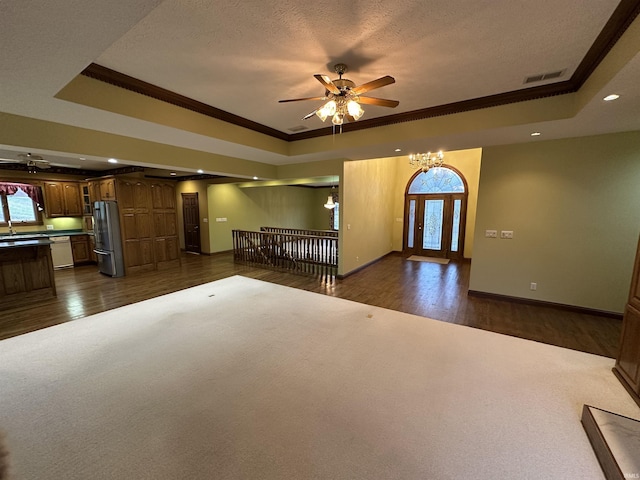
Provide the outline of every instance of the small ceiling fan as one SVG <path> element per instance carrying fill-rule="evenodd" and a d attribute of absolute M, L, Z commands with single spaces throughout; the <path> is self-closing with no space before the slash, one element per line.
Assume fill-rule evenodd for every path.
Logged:
<path fill-rule="evenodd" d="M 327 101 L 324 105 L 303 117 L 303 121 L 316 115 L 324 122 L 328 117 L 332 117 L 332 124 L 337 125 L 342 125 L 345 119 L 349 121 L 356 121 L 365 113 L 360 104 L 383 106 L 391 108 L 399 106 L 399 101 L 361 96 L 361 95 L 372 90 L 394 83 L 395 79 L 388 75 L 358 86 L 352 81 L 342 77 L 348 70 L 347 64 L 339 63 L 334 66 L 335 72 L 339 75 L 339 79 L 331 80 L 327 75 L 317 74 L 313 75 L 325 88 L 324 96 L 279 100 L 280 103 L 314 100 Z"/>
<path fill-rule="evenodd" d="M 26 165 L 29 172 L 34 173 L 38 169 L 46 169 L 51 168 L 51 164 L 40 155 L 36 155 L 29 153 L 25 154 L 17 154 L 18 159 L 0 158 L 0 163 L 19 164 Z"/>

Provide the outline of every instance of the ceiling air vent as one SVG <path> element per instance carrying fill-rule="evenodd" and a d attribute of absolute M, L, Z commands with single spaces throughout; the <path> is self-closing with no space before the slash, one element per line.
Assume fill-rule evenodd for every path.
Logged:
<path fill-rule="evenodd" d="M 542 74 L 538 74 L 525 77 L 524 84 L 534 83 L 546 80 L 550 80 L 559 78 L 565 73 L 566 69 L 561 70 Z"/>
<path fill-rule="evenodd" d="M 307 130 L 309 127 L 303 125 L 300 125 L 289 128 L 288 130 L 294 132 L 299 132 L 305 130 Z"/>

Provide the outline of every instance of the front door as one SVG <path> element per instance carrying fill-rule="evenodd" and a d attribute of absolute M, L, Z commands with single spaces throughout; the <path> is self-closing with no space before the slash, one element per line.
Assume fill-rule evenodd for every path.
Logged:
<path fill-rule="evenodd" d="M 464 228 L 466 205 L 466 183 L 457 170 L 450 167 L 440 167 L 431 170 L 425 174 L 421 173 L 414 175 L 408 186 L 405 198 L 404 249 L 405 254 L 455 259 L 463 258 Z"/>
<path fill-rule="evenodd" d="M 186 252 L 201 253 L 200 229 L 199 220 L 198 193 L 182 193 L 184 226 L 185 246 Z"/>
<path fill-rule="evenodd" d="M 414 255 L 448 258 L 457 258 L 461 257 L 460 246 L 460 230 L 462 198 L 457 198 L 453 195 L 409 195 L 407 199 L 407 206 L 405 210 L 407 214 L 406 222 L 408 229 L 406 240 L 406 251 Z"/>

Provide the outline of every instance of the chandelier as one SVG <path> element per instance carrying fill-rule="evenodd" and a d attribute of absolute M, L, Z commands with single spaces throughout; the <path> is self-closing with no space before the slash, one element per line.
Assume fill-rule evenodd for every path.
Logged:
<path fill-rule="evenodd" d="M 332 185 L 331 191 L 329 195 L 328 196 L 327 203 L 324 204 L 324 207 L 331 210 L 335 208 L 336 206 L 334 199 L 335 194 L 334 193 L 335 189 L 335 185 Z"/>
<path fill-rule="evenodd" d="M 436 167 L 440 167 L 443 165 L 444 155 L 442 151 L 440 151 L 436 153 L 426 152 L 428 153 L 418 153 L 409 155 L 409 165 L 413 168 L 421 169 L 424 174 L 432 168 Z"/>

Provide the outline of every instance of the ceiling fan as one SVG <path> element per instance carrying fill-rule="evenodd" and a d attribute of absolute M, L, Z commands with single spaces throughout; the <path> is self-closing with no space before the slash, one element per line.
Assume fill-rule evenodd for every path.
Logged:
<path fill-rule="evenodd" d="M 339 79 L 331 80 L 327 75 L 317 74 L 313 75 L 325 88 L 325 96 L 280 100 L 279 103 L 313 100 L 327 101 L 324 105 L 303 117 L 303 121 L 316 115 L 324 122 L 328 117 L 332 117 L 332 124 L 337 125 L 342 125 L 345 119 L 349 121 L 356 121 L 365 113 L 360 104 L 373 105 L 395 108 L 400 101 L 361 96 L 363 94 L 372 90 L 394 83 L 395 79 L 388 75 L 358 86 L 352 81 L 341 76 L 349 70 L 346 64 L 339 63 L 334 66 L 335 72 L 339 75 Z"/>
<path fill-rule="evenodd" d="M 36 155 L 29 153 L 25 154 L 18 154 L 16 159 L 0 158 L 0 163 L 19 164 L 26 165 L 29 173 L 35 173 L 39 169 L 46 169 L 51 168 L 51 164 L 40 155 Z"/>

